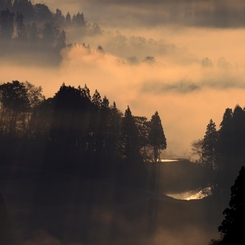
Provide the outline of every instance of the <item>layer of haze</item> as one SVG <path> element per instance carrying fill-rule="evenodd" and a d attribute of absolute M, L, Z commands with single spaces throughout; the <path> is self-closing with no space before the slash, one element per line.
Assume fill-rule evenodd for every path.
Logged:
<path fill-rule="evenodd" d="M 220 23 L 224 17 L 222 13 L 228 8 L 229 2 L 221 8 L 220 13 L 215 15 L 217 19 L 210 23 L 204 21 L 203 14 L 207 8 L 213 13 L 210 6 L 206 7 L 205 1 L 185 1 L 185 4 L 177 4 L 181 1 L 155 1 L 151 3 L 147 1 L 79 1 L 37 0 L 32 3 L 40 2 L 47 4 L 53 12 L 58 7 L 65 15 L 68 11 L 72 14 L 83 12 L 87 21 L 98 23 L 104 31 L 102 35 L 90 37 L 75 34 L 67 29 L 67 42 L 72 42 L 90 44 L 93 53 L 89 53 L 81 45 L 62 50 L 62 61 L 59 67 L 42 67 L 25 65 L 21 62 L 15 63 L 0 60 L 0 83 L 14 80 L 27 81 L 42 87 L 45 97 L 52 97 L 63 83 L 77 87 L 87 85 L 90 89 L 92 95 L 97 88 L 103 98 L 105 94 L 112 105 L 113 100 L 123 113 L 128 104 L 134 116 L 145 116 L 149 119 L 157 110 L 161 118 L 167 140 L 167 151 L 182 157 L 189 155 L 192 141 L 202 137 L 205 132 L 206 126 L 211 118 L 215 121 L 218 128 L 226 107 L 233 108 L 239 103 L 243 108 L 245 104 L 244 94 L 245 63 L 244 59 L 245 45 L 245 31 L 237 13 L 236 19 L 231 18 L 236 10 L 241 14 L 243 6 L 242 1 L 235 1 L 229 13 L 231 26 L 227 25 L 223 27 Z M 185 6 L 196 6 L 188 9 L 192 12 L 195 8 L 196 17 L 199 8 L 203 21 L 196 25 L 189 17 L 183 18 L 187 21 L 181 22 L 179 15 L 173 21 L 169 13 L 180 13 Z M 105 55 L 96 51 L 98 44 L 104 48 Z M 164 16 L 168 16 L 165 20 L 168 24 L 164 24 Z M 166 12 L 162 9 L 166 5 Z"/>

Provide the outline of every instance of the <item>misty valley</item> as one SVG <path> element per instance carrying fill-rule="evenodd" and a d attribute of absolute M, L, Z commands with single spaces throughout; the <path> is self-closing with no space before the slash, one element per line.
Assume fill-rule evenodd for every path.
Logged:
<path fill-rule="evenodd" d="M 224 6 L 218 1 L 184 1 L 180 4 L 177 0 L 146 1 L 139 5 L 138 1 L 113 1 L 81 0 L 68 1 L 46 0 L 35 1 L 25 0 L 0 0 L 0 245 L 197 245 L 227 245 L 244 243 L 245 192 L 245 108 L 239 105 L 244 102 L 244 61 L 240 54 L 244 47 L 240 40 L 244 40 L 243 4 L 238 0 L 232 7 L 227 0 Z M 232 45 L 227 45 L 224 40 L 232 42 L 238 40 Z"/>
<path fill-rule="evenodd" d="M 159 236 L 161 241 L 168 240 L 170 235 L 161 237 L 166 233 L 188 234 L 190 227 L 195 227 L 193 232 L 199 234 L 194 241 L 202 237 L 203 241 L 209 240 L 210 236 L 217 237 L 216 230 L 222 218 L 222 212 L 229 200 L 229 189 L 243 163 L 243 138 L 239 138 L 245 129 L 241 120 L 245 120 L 244 110 L 238 105 L 234 110 L 226 109 L 221 129 L 217 131 L 214 121 L 210 120 L 203 139 L 192 142 L 193 153 L 200 155 L 195 162 L 185 159 L 162 161 L 161 154 L 167 147 L 167 142 L 159 114 L 155 111 L 150 120 L 143 116 L 133 116 L 129 106 L 123 114 L 117 107 L 115 101 L 111 106 L 106 96 L 102 98 L 97 89 L 91 97 L 88 86 L 76 88 L 63 84 L 53 98 L 44 99 L 41 88 L 26 82 L 13 81 L 0 85 L 1 97 L 1 192 L 3 197 L 1 206 L 2 214 L 3 239 L 6 239 L 6 244 L 44 244 L 48 242 L 62 244 L 113 244 L 148 244 Z M 184 198 L 183 194 L 204 191 L 203 195 L 189 200 L 190 194 Z M 189 237 L 183 241 L 177 239 L 174 243 L 185 244 Z M 226 140 L 232 136 L 234 149 Z"/>

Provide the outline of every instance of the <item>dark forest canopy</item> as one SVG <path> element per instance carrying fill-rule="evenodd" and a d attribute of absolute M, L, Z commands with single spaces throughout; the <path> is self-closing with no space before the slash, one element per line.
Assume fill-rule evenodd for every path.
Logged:
<path fill-rule="evenodd" d="M 129 176 L 128 172 L 141 175 L 145 170 L 144 163 L 161 161 L 161 151 L 167 148 L 167 143 L 160 116 L 156 110 L 149 121 L 145 116 L 134 116 L 129 106 L 123 113 L 118 109 L 115 102 L 111 104 L 106 96 L 102 97 L 97 90 L 91 95 L 88 86 L 75 88 L 71 86 L 62 85 L 54 97 L 47 99 L 43 96 L 41 87 L 37 87 L 28 82 L 11 81 L 0 85 L 1 102 L 0 115 L 0 140 L 2 159 L 2 165 L 17 162 L 21 165 L 27 165 L 32 166 L 33 159 L 35 159 L 35 167 L 39 166 L 57 171 L 72 171 L 89 177 L 102 178 L 111 178 L 115 171 L 125 171 L 125 175 Z M 227 190 L 233 181 L 239 168 L 244 164 L 245 139 L 244 134 L 245 111 L 238 104 L 234 110 L 227 108 L 218 131 L 212 119 L 207 126 L 204 138 L 193 142 L 193 151 L 199 155 L 198 164 L 202 166 L 207 180 L 213 191 Z"/>
<path fill-rule="evenodd" d="M 72 30 L 82 36 L 85 35 L 94 35 L 103 33 L 97 23 L 90 23 L 85 20 L 84 14 L 79 12 L 73 15 L 68 12 L 65 16 L 60 9 L 56 9 L 55 14 L 50 10 L 47 5 L 38 3 L 34 4 L 30 1 L 26 0 L 2 0 L 0 4 L 0 57 L 10 57 L 14 55 L 15 59 L 17 59 L 19 54 L 25 53 L 25 57 L 28 53 L 29 56 L 35 55 L 35 59 L 38 53 L 39 59 L 44 56 L 45 62 L 58 65 L 61 59 L 60 53 L 61 49 L 67 46 L 66 30 L 68 29 Z"/>
<path fill-rule="evenodd" d="M 1 165 L 18 163 L 23 166 L 43 168 L 56 171 L 76 173 L 86 177 L 111 179 L 115 171 L 120 171 L 120 177 L 127 175 L 130 180 L 135 181 L 134 175 L 138 176 L 137 181 L 144 177 L 145 171 L 144 163 L 151 161 L 160 161 L 160 152 L 166 148 L 166 140 L 160 118 L 157 111 L 149 122 L 146 117 L 133 116 L 129 106 L 123 114 L 116 106 L 115 101 L 111 106 L 106 96 L 102 97 L 96 89 L 92 96 L 87 86 L 76 88 L 63 84 L 53 98 L 45 99 L 42 93 L 42 89 L 27 82 L 12 81 L 0 85 L 1 104 L 0 115 L 0 140 L 2 160 Z M 154 135 L 158 135 L 156 140 L 152 140 Z"/>
<path fill-rule="evenodd" d="M 211 118 L 207 126 L 205 134 L 203 138 L 195 141 L 192 143 L 193 153 L 199 156 L 197 162 L 205 167 L 209 173 L 210 184 L 215 190 L 229 189 L 235 178 L 240 168 L 245 165 L 245 158 L 244 154 L 245 150 L 245 108 L 243 108 L 238 105 L 236 105 L 234 109 L 228 108 L 225 111 L 218 130 L 215 123 Z"/>
<path fill-rule="evenodd" d="M 2 165 L 17 163 L 24 166 L 45 168 L 57 171 L 68 171 L 75 172 L 88 177 L 99 178 L 111 178 L 116 170 L 128 176 L 138 174 L 144 179 L 145 169 L 144 162 L 160 162 L 161 151 L 167 148 L 167 144 L 165 134 L 160 117 L 156 110 L 149 121 L 145 116 L 134 116 L 129 106 L 123 113 L 118 109 L 115 102 L 111 104 L 106 96 L 102 97 L 97 90 L 91 95 L 88 86 L 75 88 L 71 86 L 62 85 L 54 97 L 47 99 L 43 97 L 41 87 L 37 87 L 28 82 L 11 81 L 0 85 L 1 104 L 0 113 L 0 146 L 2 157 Z M 193 143 L 193 151 L 199 155 L 197 162 L 202 167 L 208 183 L 212 187 L 213 193 L 228 189 L 233 181 L 239 168 L 244 165 L 245 133 L 245 110 L 238 105 L 233 109 L 226 109 L 218 131 L 212 119 L 208 124 L 203 139 L 198 140 Z M 33 164 L 35 158 L 35 167 Z"/>
<path fill-rule="evenodd" d="M 240 244 L 244 244 L 245 240 L 244 236 L 245 228 L 244 222 L 245 214 L 244 205 L 245 207 L 245 167 L 243 166 L 240 170 L 238 175 L 235 181 L 230 190 L 231 190 L 230 196 L 229 207 L 223 211 L 224 219 L 221 224 L 218 228 L 220 235 L 220 239 L 216 240 L 212 239 L 209 245 L 221 245 Z"/>

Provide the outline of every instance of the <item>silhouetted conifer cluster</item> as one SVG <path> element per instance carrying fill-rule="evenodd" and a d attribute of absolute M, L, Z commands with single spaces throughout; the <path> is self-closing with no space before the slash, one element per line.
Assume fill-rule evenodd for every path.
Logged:
<path fill-rule="evenodd" d="M 205 134 L 203 139 L 195 141 L 192 145 L 194 152 L 199 155 L 199 163 L 203 165 L 206 169 L 209 176 L 210 181 L 210 185 L 215 189 L 228 189 L 234 180 L 239 170 L 245 163 L 245 109 L 242 109 L 238 104 L 233 110 L 229 108 L 225 110 L 221 124 L 219 129 L 216 129 L 216 125 L 212 118 L 207 126 Z"/>
<path fill-rule="evenodd" d="M 92 24 L 85 21 L 84 14 L 79 12 L 71 16 L 69 12 L 64 16 L 61 10 L 57 9 L 55 13 L 51 12 L 47 5 L 38 3 L 34 4 L 28 0 L 2 0 L 0 3 L 0 38 L 1 56 L 5 56 L 16 55 L 24 53 L 25 57 L 35 51 L 35 58 L 39 56 L 39 59 L 45 54 L 52 58 L 56 63 L 60 61 L 60 50 L 66 46 L 66 29 L 71 28 L 80 34 L 78 35 L 90 35 L 101 34 L 102 32 L 98 24 L 94 23 Z"/>
<path fill-rule="evenodd" d="M 126 181 L 131 184 L 144 183 L 146 176 L 146 171 L 144 163 L 148 161 L 160 161 L 160 150 L 166 149 L 166 140 L 159 115 L 155 113 L 149 122 L 146 117 L 137 117 L 133 116 L 129 107 L 125 111 L 124 115 L 117 109 L 115 101 L 111 106 L 106 96 L 102 98 L 97 89 L 91 97 L 88 86 L 76 88 L 63 84 L 53 98 L 45 99 L 40 88 L 26 82 L 13 81 L 0 85 L 1 104 L 0 113 L 0 145 L 2 160 L 1 165 L 16 165 L 43 169 L 51 171 L 77 174 L 84 177 L 109 180 Z"/>

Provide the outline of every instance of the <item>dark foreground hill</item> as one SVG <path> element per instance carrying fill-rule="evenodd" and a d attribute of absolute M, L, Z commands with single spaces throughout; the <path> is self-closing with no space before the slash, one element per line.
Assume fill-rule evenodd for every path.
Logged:
<path fill-rule="evenodd" d="M 2 169 L 2 174 L 5 170 L 13 175 L 4 175 L 0 184 L 0 191 L 3 195 L 6 205 L 13 236 L 16 244 L 58 245 L 63 244 L 132 244 L 136 245 L 155 244 L 183 245 L 208 244 L 210 239 L 218 236 L 216 230 L 222 219 L 222 213 L 227 203 L 222 203 L 211 197 L 194 201 L 185 201 L 177 200 L 155 192 L 86 179 L 63 174 L 47 173 L 35 170 L 19 169 L 6 170 Z"/>

